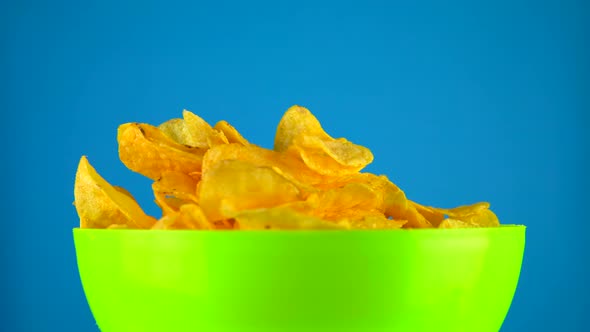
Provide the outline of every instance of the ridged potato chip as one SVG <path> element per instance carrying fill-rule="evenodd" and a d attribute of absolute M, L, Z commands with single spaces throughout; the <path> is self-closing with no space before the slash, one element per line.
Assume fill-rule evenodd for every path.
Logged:
<path fill-rule="evenodd" d="M 129 228 L 149 228 L 157 221 L 153 217 L 147 216 L 128 191 L 115 188 L 102 178 L 90 164 L 84 155 L 80 160 L 76 175 L 74 191 L 76 209 L 80 218 L 80 227 L 85 228 L 107 228 L 113 225 L 123 225 Z"/>

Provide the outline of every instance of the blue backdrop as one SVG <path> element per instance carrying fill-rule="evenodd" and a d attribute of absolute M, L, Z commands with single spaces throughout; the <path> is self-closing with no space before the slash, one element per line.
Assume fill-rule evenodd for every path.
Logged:
<path fill-rule="evenodd" d="M 590 329 L 589 250 L 586 242 L 590 229 L 587 217 L 589 179 L 588 146 L 590 62 L 588 8 L 584 1 L 471 1 L 394 3 L 370 1 L 359 2 L 269 1 L 188 3 L 41 1 L 0 1 L 0 94 L 2 158 L 2 206 L 0 295 L 0 331 L 97 331 L 78 280 L 71 229 L 79 222 L 72 203 L 74 175 L 79 157 L 84 153 L 107 181 L 127 187 L 150 213 L 157 214 L 147 179 L 128 171 L 117 158 L 116 127 L 131 120 L 156 124 L 179 115 L 186 107 L 211 122 L 227 119 L 253 142 L 271 147 L 275 128 L 283 112 L 293 103 L 309 107 L 333 136 L 343 136 L 372 149 L 376 157 L 367 170 L 388 175 L 416 200 L 441 207 L 488 200 L 504 223 L 528 224 L 528 241 L 520 283 L 503 331 L 581 331 Z"/>

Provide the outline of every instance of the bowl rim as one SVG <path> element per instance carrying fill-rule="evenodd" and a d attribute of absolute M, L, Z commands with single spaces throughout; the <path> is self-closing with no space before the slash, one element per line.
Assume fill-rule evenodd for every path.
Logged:
<path fill-rule="evenodd" d="M 133 229 L 117 229 L 89 228 L 73 227 L 73 233 L 114 233 L 118 234 L 125 233 L 133 233 L 160 234 L 164 233 L 173 234 L 185 233 L 190 234 L 303 234 L 308 234 L 312 233 L 317 234 L 365 234 L 369 233 L 380 234 L 388 233 L 393 234 L 438 233 L 438 234 L 461 233 L 476 233 L 497 232 L 520 231 L 526 231 L 527 226 L 520 224 L 503 224 L 498 227 L 451 228 L 413 228 L 391 229 L 352 229 L 321 230 L 313 229 L 291 230 L 279 230 L 275 229 L 271 230 L 192 230 L 188 229 L 174 230 Z"/>

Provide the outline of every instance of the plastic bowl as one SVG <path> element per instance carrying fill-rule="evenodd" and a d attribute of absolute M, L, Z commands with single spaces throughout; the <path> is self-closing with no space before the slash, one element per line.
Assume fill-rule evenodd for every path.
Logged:
<path fill-rule="evenodd" d="M 394 230 L 390 231 L 171 231 L 74 229 L 74 235 L 79 271 L 88 302 L 101 332 L 249 331 L 498 331 L 508 311 L 518 282 L 525 242 L 525 226 L 503 226 L 498 228 Z"/>

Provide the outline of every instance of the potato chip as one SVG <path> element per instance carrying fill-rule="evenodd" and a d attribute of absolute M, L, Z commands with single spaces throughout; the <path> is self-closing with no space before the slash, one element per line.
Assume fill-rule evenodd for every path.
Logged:
<path fill-rule="evenodd" d="M 202 144 L 198 141 L 194 139 L 185 123 L 186 122 L 182 119 L 175 118 L 167 121 L 161 124 L 157 127 L 163 134 L 167 136 L 175 142 L 179 144 L 191 147 L 208 148 L 207 144 Z"/>
<path fill-rule="evenodd" d="M 414 207 L 417 211 L 419 213 L 435 227 L 438 227 L 441 222 L 445 219 L 445 214 L 439 209 L 433 207 L 421 205 L 421 204 L 411 201 L 409 201 Z"/>
<path fill-rule="evenodd" d="M 147 216 L 130 194 L 126 191 L 117 190 L 99 175 L 96 171 L 90 164 L 84 155 L 80 160 L 76 175 L 74 191 L 76 209 L 80 218 L 80 227 L 85 228 L 106 228 L 114 224 L 125 225 L 130 228 L 150 228 L 156 221 L 153 217 Z"/>
<path fill-rule="evenodd" d="M 330 176 L 340 176 L 357 172 L 373 161 L 373 155 L 367 148 L 354 144 L 343 138 L 335 139 L 330 136 L 324 131 L 319 122 L 305 107 L 293 106 L 285 114 L 279 124 L 276 132 L 274 150 L 281 152 L 289 152 L 301 157 L 304 163 L 312 170 L 320 174 Z"/>
<path fill-rule="evenodd" d="M 114 185 L 112 185 L 113 188 L 119 192 L 125 195 L 134 200 L 136 200 L 135 199 L 131 193 L 126 189 L 120 186 Z"/>
<path fill-rule="evenodd" d="M 295 105 L 287 110 L 280 121 L 276 132 L 274 144 L 274 151 L 287 151 L 293 144 L 294 140 L 301 136 L 315 136 L 321 139 L 329 140 L 331 138 L 323 129 L 319 121 L 313 116 L 309 110 L 303 107 Z"/>
<path fill-rule="evenodd" d="M 303 214 L 289 208 L 283 207 L 266 208 L 247 210 L 243 210 L 236 214 L 235 218 L 236 222 L 236 228 L 244 230 L 300 230 L 311 229 L 334 230 L 348 229 L 350 227 L 347 222 L 337 223 L 326 221 L 319 218 Z"/>
<path fill-rule="evenodd" d="M 239 160 L 253 164 L 262 167 L 274 167 L 280 170 L 281 174 L 293 181 L 299 183 L 301 188 L 311 186 L 326 181 L 326 178 L 308 169 L 302 161 L 294 156 L 262 148 L 254 145 L 229 144 L 227 145 L 219 145 L 212 148 L 207 151 L 203 159 L 202 170 L 206 172 L 220 161 L 229 160 Z"/>
<path fill-rule="evenodd" d="M 315 136 L 308 136 L 304 135 L 296 138 L 293 142 L 293 146 L 290 149 L 298 154 L 309 168 L 323 175 L 337 176 L 356 173 L 373 161 L 373 154 L 366 148 L 355 144 L 342 138 L 336 139 L 321 139 Z"/>
<path fill-rule="evenodd" d="M 373 211 L 358 213 L 362 211 L 356 210 L 359 215 L 346 216 L 346 220 L 348 220 L 352 229 L 398 229 L 403 227 L 407 222 L 406 220 L 398 220 L 387 218 L 384 214 L 377 211 Z"/>
<path fill-rule="evenodd" d="M 156 181 L 152 184 L 152 188 L 154 195 L 156 204 L 161 208 L 164 216 L 177 212 L 182 205 L 192 203 L 194 204 L 198 202 L 197 193 L 197 181 L 192 177 L 183 173 L 177 172 L 165 172 L 160 179 Z"/>
<path fill-rule="evenodd" d="M 476 213 L 463 216 L 459 217 L 454 217 L 457 219 L 478 227 L 494 227 L 499 226 L 499 221 L 497 217 L 491 210 L 487 209 L 483 209 Z"/>
<path fill-rule="evenodd" d="M 208 218 L 213 221 L 226 219 L 234 217 L 231 213 L 247 209 L 266 208 L 302 199 L 301 192 L 294 184 L 271 168 L 267 167 L 260 167 L 253 164 L 237 160 L 225 160 L 216 164 L 203 175 L 199 188 L 199 203 Z"/>
<path fill-rule="evenodd" d="M 167 216 L 175 213 L 179 211 L 181 206 L 190 203 L 195 203 L 192 201 L 176 197 L 172 195 L 162 194 L 163 193 L 154 192 L 155 202 L 158 205 L 162 211 L 162 216 Z"/>
<path fill-rule="evenodd" d="M 449 218 L 447 218 L 442 221 L 438 227 L 441 228 L 470 228 L 477 227 L 467 222 L 462 221 L 457 219 Z"/>
<path fill-rule="evenodd" d="M 230 230 L 234 229 L 235 220 L 233 219 L 228 219 L 224 220 L 221 220 L 213 222 L 213 225 L 215 229 L 220 230 Z"/>
<path fill-rule="evenodd" d="M 378 176 L 370 173 L 360 173 L 352 177 L 348 177 L 346 181 L 367 183 L 378 195 L 377 201 L 381 203 L 381 209 L 387 217 L 396 220 L 406 220 L 404 227 L 429 228 L 433 226 L 417 211 L 415 207 L 410 204 L 403 191 L 389 180 L 386 176 L 382 175 Z"/>
<path fill-rule="evenodd" d="M 192 177 L 186 174 L 179 172 L 164 172 L 160 178 L 152 184 L 152 190 L 156 193 L 165 194 L 192 201 L 198 202 L 197 195 L 197 181 Z"/>
<path fill-rule="evenodd" d="M 201 118 L 188 110 L 183 110 L 183 116 L 185 125 L 189 132 L 193 140 L 199 144 L 195 147 L 208 148 L 221 144 L 227 144 L 229 143 L 223 132 L 213 128 L 205 121 Z"/>
<path fill-rule="evenodd" d="M 112 224 L 105 228 L 110 229 L 128 229 L 130 228 L 126 225 L 128 224 Z"/>
<path fill-rule="evenodd" d="M 461 206 L 449 209 L 438 209 L 442 212 L 446 214 L 450 217 L 462 217 L 470 215 L 477 214 L 489 209 L 490 204 L 486 202 L 480 202 L 471 205 Z"/>
<path fill-rule="evenodd" d="M 226 121 L 222 120 L 217 123 L 214 127 L 214 129 L 218 130 L 224 134 L 227 139 L 229 143 L 235 143 L 243 145 L 248 145 L 250 144 L 233 126 Z"/>
<path fill-rule="evenodd" d="M 164 172 L 175 171 L 190 174 L 201 170 L 202 159 L 206 150 L 204 149 L 187 147 L 175 142 L 155 127 L 145 124 L 133 123 L 129 123 L 120 126 L 118 130 L 119 156 L 122 162 L 130 169 L 154 180 L 159 179 Z"/>
<path fill-rule="evenodd" d="M 161 218 L 151 229 L 198 229 L 203 230 L 216 229 L 215 225 L 208 220 L 199 206 L 195 204 L 185 204 L 180 207 L 179 211 Z"/>
<path fill-rule="evenodd" d="M 330 189 L 323 191 L 318 194 L 318 207 L 312 212 L 316 216 L 330 220 L 333 220 L 340 216 L 346 211 L 360 211 L 363 213 L 380 208 L 378 194 L 370 187 L 363 183 L 348 183 L 342 187 Z"/>

